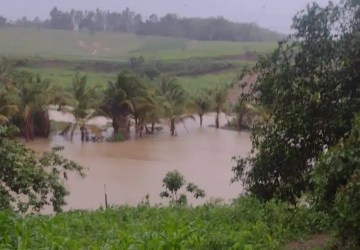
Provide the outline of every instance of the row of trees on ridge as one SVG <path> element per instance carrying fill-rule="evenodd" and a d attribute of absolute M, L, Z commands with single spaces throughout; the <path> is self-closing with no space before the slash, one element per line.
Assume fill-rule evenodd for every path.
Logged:
<path fill-rule="evenodd" d="M 21 26 L 79 31 L 86 30 L 92 34 L 96 32 L 124 32 L 142 35 L 155 35 L 162 36 L 179 37 L 197 40 L 207 40 L 211 41 L 216 40 L 245 41 L 277 41 L 283 37 L 280 34 L 260 27 L 253 23 L 237 23 L 229 21 L 221 17 L 215 18 L 181 18 L 174 14 L 168 14 L 160 18 L 154 13 L 145 21 L 140 14 L 134 12 L 127 8 L 121 12 L 114 12 L 97 9 L 93 11 L 74 10 L 68 11 L 62 11 L 55 7 L 50 12 L 50 18 L 43 21 L 38 18 L 29 21 L 26 17 L 17 20 L 14 24 Z M 7 23 L 5 18 L 0 16 L 0 25 Z"/>

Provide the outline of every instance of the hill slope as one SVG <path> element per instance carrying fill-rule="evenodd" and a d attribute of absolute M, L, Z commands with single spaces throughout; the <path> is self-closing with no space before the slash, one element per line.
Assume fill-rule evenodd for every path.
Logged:
<path fill-rule="evenodd" d="M 269 42 L 225 42 L 221 41 L 217 42 L 201 41 L 150 36 L 138 36 L 133 34 L 123 33 L 98 33 L 91 36 L 87 33 L 59 30 L 38 29 L 15 27 L 0 27 L 0 56 L 23 56 L 53 58 L 71 60 L 87 59 L 96 60 L 126 60 L 131 57 L 141 55 L 150 60 L 173 60 L 193 58 L 204 58 L 235 55 L 239 55 L 249 52 L 265 53 L 270 51 L 275 47 L 275 43 Z"/>

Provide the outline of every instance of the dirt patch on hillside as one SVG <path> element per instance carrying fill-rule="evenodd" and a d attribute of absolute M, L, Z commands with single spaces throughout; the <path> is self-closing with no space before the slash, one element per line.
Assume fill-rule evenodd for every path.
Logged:
<path fill-rule="evenodd" d="M 321 248 L 325 247 L 331 238 L 329 235 L 325 234 L 318 234 L 320 235 L 316 235 L 307 240 L 302 242 L 298 241 L 292 241 L 290 242 L 286 245 L 285 249 L 290 250 L 309 250 L 317 248 Z"/>
<path fill-rule="evenodd" d="M 88 50 L 91 55 L 95 55 L 100 51 L 111 52 L 111 49 L 107 47 L 102 45 L 103 44 L 96 42 L 91 43 L 93 44 L 88 44 L 82 40 L 78 40 L 77 43 L 79 48 Z"/>

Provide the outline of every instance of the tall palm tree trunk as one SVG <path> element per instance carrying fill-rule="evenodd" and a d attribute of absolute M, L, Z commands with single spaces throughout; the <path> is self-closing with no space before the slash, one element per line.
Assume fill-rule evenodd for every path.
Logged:
<path fill-rule="evenodd" d="M 34 136 L 33 135 L 32 120 L 30 116 L 27 116 L 24 120 L 24 135 L 27 142 L 31 140 L 33 140 Z"/>
<path fill-rule="evenodd" d="M 85 135 L 86 131 L 85 130 L 85 126 L 81 126 L 80 128 L 81 132 L 81 141 L 84 142 L 85 140 Z"/>
<path fill-rule="evenodd" d="M 175 120 L 173 119 L 171 119 L 170 124 L 170 128 L 171 136 L 175 136 Z"/>
<path fill-rule="evenodd" d="M 73 140 L 74 132 L 77 127 L 77 125 L 79 124 L 75 123 L 71 131 L 71 133 L 70 137 L 71 141 Z"/>
<path fill-rule="evenodd" d="M 151 134 L 154 134 L 155 130 L 155 123 L 151 123 Z"/>
<path fill-rule="evenodd" d="M 215 122 L 215 126 L 218 130 L 220 126 L 219 121 L 220 111 L 221 110 L 217 109 L 216 114 Z"/>
<path fill-rule="evenodd" d="M 42 124 L 41 133 L 43 137 L 48 138 L 50 134 L 50 120 L 49 115 L 47 111 L 42 111 L 41 115 L 42 119 Z"/>
<path fill-rule="evenodd" d="M 114 134 L 118 134 L 119 132 L 119 119 L 117 116 L 112 119 L 112 124 L 114 132 Z"/>
<path fill-rule="evenodd" d="M 128 139 L 130 135 L 129 136 L 128 120 L 126 116 L 120 115 L 118 115 L 113 118 L 113 123 L 112 123 L 114 131 L 114 135 L 115 134 L 121 133 L 126 139 Z"/>
<path fill-rule="evenodd" d="M 199 114 L 200 123 L 200 127 L 204 126 L 203 125 L 203 114 Z"/>

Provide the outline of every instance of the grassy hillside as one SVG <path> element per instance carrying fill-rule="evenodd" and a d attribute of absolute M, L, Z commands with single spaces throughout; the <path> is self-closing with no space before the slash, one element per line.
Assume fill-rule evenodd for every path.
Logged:
<path fill-rule="evenodd" d="M 265 204 L 250 198 L 243 198 L 231 206 L 209 205 L 196 208 L 177 207 L 169 208 L 151 208 L 147 206 L 140 206 L 135 208 L 123 207 L 94 212 L 82 211 L 65 213 L 54 216 L 21 216 L 0 212 L 0 249 L 147 249 L 151 250 L 168 249 L 202 249 L 206 250 L 237 249 L 284 249 L 286 240 L 303 239 L 312 234 L 322 230 L 327 221 L 325 217 L 306 208 L 299 208 L 292 210 L 285 205 L 272 202 Z"/>
<path fill-rule="evenodd" d="M 71 60 L 87 59 L 98 60 L 126 60 L 130 57 L 143 55 L 147 60 L 170 60 L 194 58 L 204 58 L 244 54 L 246 52 L 252 52 L 265 53 L 270 51 L 275 47 L 275 43 L 269 42 L 219 42 L 197 41 L 149 36 L 138 36 L 133 34 L 121 33 L 98 33 L 92 36 L 89 33 L 58 30 L 39 29 L 15 27 L 0 27 L 0 55 L 7 56 L 15 56 L 22 57 L 24 56 L 62 59 Z"/>
<path fill-rule="evenodd" d="M 141 36 L 125 33 L 97 33 L 91 36 L 85 32 L 14 27 L 0 27 L 0 56 L 6 56 L 19 59 L 29 59 L 22 62 L 23 69 L 36 73 L 40 73 L 42 77 L 67 88 L 71 85 L 72 79 L 76 72 L 88 75 L 88 80 L 91 85 L 105 86 L 106 82 L 114 78 L 116 74 L 125 69 L 129 69 L 128 61 L 130 57 L 144 56 L 146 63 L 145 67 L 154 68 L 163 75 L 175 76 L 191 94 L 200 89 L 212 87 L 219 83 L 229 84 L 245 65 L 253 63 L 256 58 L 254 52 L 261 54 L 268 53 L 277 45 L 271 42 L 223 42 L 195 41 L 162 37 L 148 36 Z"/>

